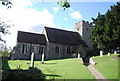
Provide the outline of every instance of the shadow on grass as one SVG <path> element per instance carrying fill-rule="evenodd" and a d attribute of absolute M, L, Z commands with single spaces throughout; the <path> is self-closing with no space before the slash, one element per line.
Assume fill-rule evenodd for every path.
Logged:
<path fill-rule="evenodd" d="M 68 57 L 64 58 L 59 58 L 49 59 L 45 59 L 45 61 L 54 60 L 62 60 L 69 59 L 73 59 L 71 58 L 76 59 L 72 57 L 70 58 L 66 58 Z"/>
<path fill-rule="evenodd" d="M 7 80 L 13 79 L 14 80 L 38 80 L 45 79 L 46 76 L 43 74 L 41 70 L 35 67 L 29 67 L 29 69 L 27 70 L 19 69 L 15 69 L 9 70 L 11 69 L 7 70 L 3 70 L 2 73 L 2 79 L 4 80 L 8 79 Z"/>
<path fill-rule="evenodd" d="M 56 81 L 56 78 L 61 77 L 62 77 L 62 76 L 54 74 L 45 74 L 46 78 L 47 76 L 49 80 L 52 81 Z"/>
<path fill-rule="evenodd" d="M 42 64 L 51 65 L 56 64 L 58 63 L 44 63 Z"/>
<path fill-rule="evenodd" d="M 45 74 L 45 76 L 56 77 L 61 77 L 63 76 L 51 74 Z"/>

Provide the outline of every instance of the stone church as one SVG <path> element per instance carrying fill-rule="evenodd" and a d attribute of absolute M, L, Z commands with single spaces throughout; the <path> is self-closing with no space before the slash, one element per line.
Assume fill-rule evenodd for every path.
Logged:
<path fill-rule="evenodd" d="M 75 31 L 70 31 L 59 29 L 47 27 L 44 27 L 42 34 L 33 33 L 29 32 L 18 31 L 16 47 L 15 45 L 14 50 L 11 56 L 12 61 L 13 60 L 26 59 L 30 59 L 31 57 L 32 52 L 34 52 L 36 61 L 37 60 L 40 60 L 42 58 L 42 54 L 44 54 L 44 58 L 46 59 L 63 58 L 77 57 L 79 55 L 77 54 L 82 54 L 83 57 L 87 56 L 86 55 L 86 51 L 92 49 L 92 45 L 88 38 L 90 34 L 92 24 L 89 23 L 82 20 L 82 21 L 79 22 L 75 24 Z"/>

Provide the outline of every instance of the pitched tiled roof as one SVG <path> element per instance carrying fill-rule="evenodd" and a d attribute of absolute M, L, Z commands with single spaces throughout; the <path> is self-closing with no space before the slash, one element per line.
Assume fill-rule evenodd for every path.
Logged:
<path fill-rule="evenodd" d="M 46 40 L 44 34 L 40 34 L 32 33 L 28 32 L 18 31 L 17 42 L 27 43 L 36 44 L 45 45 L 46 44 Z"/>
<path fill-rule="evenodd" d="M 62 44 L 75 45 L 80 45 L 81 44 L 85 47 L 87 47 L 86 43 L 82 40 L 79 33 L 70 31 L 63 30 L 54 28 L 45 27 L 45 28 L 49 42 Z"/>

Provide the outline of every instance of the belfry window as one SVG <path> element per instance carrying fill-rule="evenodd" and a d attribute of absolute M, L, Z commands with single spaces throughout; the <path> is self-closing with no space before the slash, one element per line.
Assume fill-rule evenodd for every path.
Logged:
<path fill-rule="evenodd" d="M 86 31 L 88 31 L 88 28 L 86 28 Z"/>

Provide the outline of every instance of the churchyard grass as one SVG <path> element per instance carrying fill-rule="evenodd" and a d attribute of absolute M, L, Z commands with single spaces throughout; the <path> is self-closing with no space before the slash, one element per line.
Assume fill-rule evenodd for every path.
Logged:
<path fill-rule="evenodd" d="M 105 78 L 107 78 L 107 79 L 118 79 L 118 69 L 119 69 L 118 64 L 120 62 L 120 59 L 118 60 L 118 57 L 117 56 L 120 55 L 120 54 L 111 54 L 110 56 L 104 55 L 103 57 L 97 56 L 95 58 L 93 58 L 95 60 L 95 62 L 97 62 L 97 64 L 94 66 L 98 71 L 101 72 Z M 119 58 L 120 58 L 120 57 Z"/>
<path fill-rule="evenodd" d="M 51 60 L 45 61 L 44 64 L 41 64 L 41 61 L 35 61 L 34 66 L 34 67 L 38 67 L 37 68 L 42 70 L 42 72 L 46 75 L 46 79 L 94 79 L 94 78 L 87 68 L 86 66 L 82 65 L 82 62 L 81 64 L 80 59 L 76 58 L 69 58 L 71 59 L 67 59 Z M 24 60 L 9 60 L 8 62 L 10 69 L 16 69 L 19 64 L 20 66 L 20 68 L 23 69 L 28 69 L 30 65 L 30 61 Z"/>
<path fill-rule="evenodd" d="M 80 61 L 80 59 L 76 58 L 72 59 L 74 58 L 71 59 L 57 60 L 55 60 L 45 61 L 45 64 L 39 64 L 39 61 L 35 63 L 35 67 L 36 66 L 41 69 L 44 73 L 48 75 L 47 78 L 49 79 L 53 77 L 50 76 L 57 76 L 53 78 L 59 79 L 94 79 L 94 78 L 86 67 L 86 66 L 83 65 Z"/>

